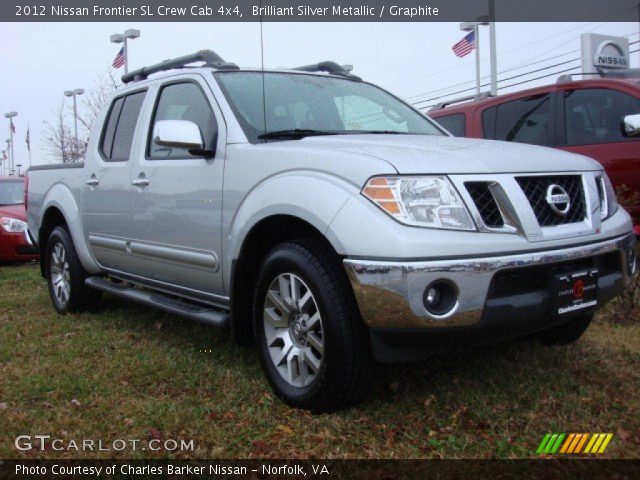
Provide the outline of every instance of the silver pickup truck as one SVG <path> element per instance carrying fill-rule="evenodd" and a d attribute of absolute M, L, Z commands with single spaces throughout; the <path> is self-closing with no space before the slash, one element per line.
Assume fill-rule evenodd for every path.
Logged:
<path fill-rule="evenodd" d="M 257 345 L 265 374 L 277 395 L 291 405 L 322 412 L 353 406 L 364 397 L 371 382 L 375 362 L 417 361 L 431 354 L 525 335 L 548 345 L 573 342 L 587 329 L 595 310 L 619 294 L 635 273 L 634 237 L 629 215 L 618 206 L 609 180 L 598 163 L 582 156 L 529 145 L 456 138 L 393 95 L 359 78 L 332 61 L 286 70 L 241 69 L 207 50 L 130 72 L 95 124 L 83 163 L 31 167 L 28 176 L 28 221 L 30 236 L 40 246 L 42 275 L 47 279 L 54 308 L 63 315 L 94 305 L 105 292 L 220 327 L 228 327 L 236 343 Z"/>

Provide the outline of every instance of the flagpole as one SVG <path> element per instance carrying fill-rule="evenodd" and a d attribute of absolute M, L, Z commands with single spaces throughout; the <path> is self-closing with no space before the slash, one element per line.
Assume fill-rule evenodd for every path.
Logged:
<path fill-rule="evenodd" d="M 489 0 L 489 16 L 490 24 L 489 22 L 490 44 L 490 59 L 491 81 L 491 87 L 490 92 L 493 96 L 497 95 L 497 62 L 495 20 L 495 0 Z"/>
<path fill-rule="evenodd" d="M 29 166 L 30 169 L 32 162 L 32 160 L 30 146 L 30 126 L 28 123 L 28 130 L 27 130 L 29 138 L 28 140 L 29 140 L 27 145 L 28 147 Z"/>
<path fill-rule="evenodd" d="M 480 95 L 480 45 L 479 30 L 479 26 L 478 22 L 474 22 L 475 49 L 476 74 L 476 95 Z"/>
<path fill-rule="evenodd" d="M 10 118 L 10 130 L 11 148 L 10 169 L 10 175 L 13 176 L 13 174 L 15 167 L 15 163 L 14 142 L 14 130 L 15 128 L 12 121 L 12 118 Z"/>

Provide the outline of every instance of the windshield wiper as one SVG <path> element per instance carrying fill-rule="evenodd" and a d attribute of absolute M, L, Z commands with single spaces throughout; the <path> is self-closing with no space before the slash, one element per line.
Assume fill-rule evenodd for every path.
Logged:
<path fill-rule="evenodd" d="M 355 130 L 351 132 L 354 134 L 388 134 L 409 135 L 414 135 L 413 133 L 407 132 L 388 130 Z"/>
<path fill-rule="evenodd" d="M 336 132 L 308 129 L 288 129 L 284 130 L 272 131 L 264 133 L 258 136 L 259 139 L 274 139 L 286 137 L 297 138 L 303 138 L 309 136 L 334 135 L 338 134 Z"/>

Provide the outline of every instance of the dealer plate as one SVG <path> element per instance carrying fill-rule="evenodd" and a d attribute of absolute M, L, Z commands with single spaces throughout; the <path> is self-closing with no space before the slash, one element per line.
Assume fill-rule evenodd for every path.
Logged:
<path fill-rule="evenodd" d="M 560 274 L 555 276 L 554 288 L 556 303 L 555 301 L 557 315 L 561 315 L 597 306 L 597 289 L 598 269 L 588 269 L 577 272 Z"/>

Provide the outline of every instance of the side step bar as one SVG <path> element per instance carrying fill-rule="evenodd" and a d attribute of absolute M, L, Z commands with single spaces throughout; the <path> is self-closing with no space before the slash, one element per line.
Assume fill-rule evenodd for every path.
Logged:
<path fill-rule="evenodd" d="M 193 320 L 223 329 L 228 329 L 230 322 L 230 317 L 228 313 L 198 305 L 179 301 L 159 293 L 151 292 L 131 287 L 124 284 L 117 284 L 105 279 L 98 277 L 90 277 L 85 280 L 85 284 L 90 287 L 102 291 L 174 314 Z"/>

